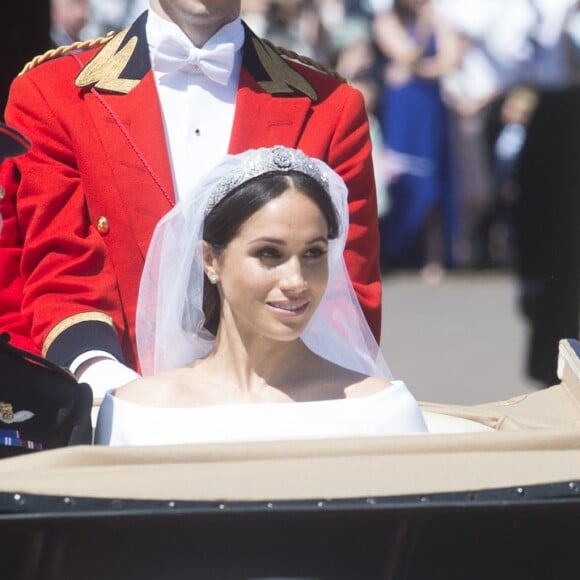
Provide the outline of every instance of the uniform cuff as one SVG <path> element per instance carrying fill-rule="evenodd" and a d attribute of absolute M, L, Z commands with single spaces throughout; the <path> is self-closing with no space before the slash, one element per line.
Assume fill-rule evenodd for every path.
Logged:
<path fill-rule="evenodd" d="M 62 367 L 67 367 L 80 355 L 91 350 L 101 350 L 109 353 L 119 361 L 124 362 L 121 347 L 114 328 L 106 322 L 90 320 L 76 323 L 59 333 L 50 344 L 46 351 L 45 355 L 48 360 Z"/>

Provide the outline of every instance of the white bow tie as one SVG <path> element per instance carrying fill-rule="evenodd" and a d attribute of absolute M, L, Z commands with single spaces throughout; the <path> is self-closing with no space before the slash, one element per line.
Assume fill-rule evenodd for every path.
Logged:
<path fill-rule="evenodd" d="M 228 42 L 220 44 L 210 50 L 200 49 L 178 38 L 166 37 L 159 44 L 152 57 L 152 65 L 155 71 L 166 74 L 180 70 L 191 72 L 202 72 L 210 79 L 222 85 L 227 85 L 233 68 L 235 53 L 234 43 Z"/>

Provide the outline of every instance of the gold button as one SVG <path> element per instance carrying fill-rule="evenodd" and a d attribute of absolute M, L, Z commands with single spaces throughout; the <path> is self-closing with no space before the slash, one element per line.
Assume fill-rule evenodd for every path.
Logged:
<path fill-rule="evenodd" d="M 5 195 L 5 189 L 4 187 L 0 185 L 0 200 L 4 199 Z"/>
<path fill-rule="evenodd" d="M 96 225 L 97 223 L 97 230 L 100 234 L 104 235 L 108 234 L 110 228 L 109 227 L 109 223 L 107 218 L 103 216 L 102 216 L 97 219 Z"/>

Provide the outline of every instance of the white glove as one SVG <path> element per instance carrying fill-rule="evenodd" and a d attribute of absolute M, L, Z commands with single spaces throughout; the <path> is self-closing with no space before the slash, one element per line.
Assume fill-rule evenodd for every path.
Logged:
<path fill-rule="evenodd" d="M 122 363 L 107 353 L 94 351 L 77 357 L 70 368 L 79 382 L 87 383 L 91 386 L 94 398 L 99 399 L 103 398 L 107 391 L 117 388 L 141 377 L 137 372 Z"/>

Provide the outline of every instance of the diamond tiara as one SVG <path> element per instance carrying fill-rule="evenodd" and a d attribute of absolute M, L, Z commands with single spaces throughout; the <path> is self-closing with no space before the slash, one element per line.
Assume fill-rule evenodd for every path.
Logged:
<path fill-rule="evenodd" d="M 242 164 L 221 178 L 216 186 L 209 195 L 205 211 L 206 217 L 221 200 L 237 187 L 255 177 L 271 172 L 284 172 L 295 171 L 308 175 L 314 179 L 328 192 L 329 188 L 328 178 L 311 159 L 299 150 L 278 145 L 271 148 L 264 148 L 256 150 L 253 154 L 246 158 Z"/>

